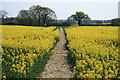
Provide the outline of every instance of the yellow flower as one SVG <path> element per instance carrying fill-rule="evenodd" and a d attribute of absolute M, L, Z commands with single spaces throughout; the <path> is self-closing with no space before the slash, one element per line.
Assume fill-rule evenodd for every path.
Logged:
<path fill-rule="evenodd" d="M 24 69 L 24 74 L 26 74 L 26 71 Z"/>
<path fill-rule="evenodd" d="M 12 67 L 15 67 L 17 65 L 13 64 Z"/>
<path fill-rule="evenodd" d="M 6 76 L 4 74 L 3 79 L 6 79 Z"/>
<path fill-rule="evenodd" d="M 18 70 L 18 74 L 20 72 L 19 68 Z"/>
<path fill-rule="evenodd" d="M 108 27 L 99 26 L 101 27 L 95 26 L 96 27 L 91 26 L 87 27 L 88 26 L 81 27 L 83 26 L 79 27 L 78 26 L 74 27 L 71 26 L 71 27 L 65 29 L 67 35 L 66 37 L 68 41 L 68 47 L 71 52 L 71 56 L 72 60 L 76 61 L 76 66 L 73 66 L 77 68 L 73 70 L 75 71 L 74 72 L 78 79 L 79 77 L 80 79 L 80 75 L 78 76 L 81 72 L 82 70 L 84 74 L 86 70 L 86 74 L 82 75 L 82 77 L 89 78 L 94 78 L 95 76 L 92 76 L 96 73 L 100 74 L 95 77 L 102 78 L 103 72 L 103 68 L 104 66 L 105 76 L 107 76 L 109 72 L 110 73 L 112 74 L 108 76 L 111 76 L 115 78 L 116 73 L 116 69 L 118 66 L 119 65 L 115 63 L 118 62 L 118 46 L 112 45 L 118 43 L 118 27 L 114 28 L 112 26 Z M 107 71 L 108 67 L 112 67 L 113 70 L 110 69 L 108 70 Z M 77 53 L 75 52 L 76 50 L 77 52 Z M 114 65 L 116 66 L 111 66 Z M 117 62 L 114 62 L 115 61 Z"/>

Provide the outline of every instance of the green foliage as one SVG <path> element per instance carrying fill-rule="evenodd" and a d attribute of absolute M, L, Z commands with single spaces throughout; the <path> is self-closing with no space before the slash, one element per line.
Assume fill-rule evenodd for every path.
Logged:
<path fill-rule="evenodd" d="M 54 11 L 47 7 L 43 7 L 38 5 L 37 6 L 33 6 L 28 9 L 30 10 L 20 10 L 20 11 L 17 17 L 18 23 L 18 24 L 27 25 L 33 25 L 42 26 L 46 26 L 48 22 L 52 20 L 56 20 L 56 16 L 55 11 Z"/>
<path fill-rule="evenodd" d="M 114 18 L 116 19 L 112 19 L 112 25 L 115 26 L 120 26 L 120 18 Z"/>
<path fill-rule="evenodd" d="M 87 13 L 86 15 L 84 12 L 80 11 L 81 12 L 76 12 L 76 14 L 74 14 L 67 18 L 69 19 L 67 20 L 72 19 L 78 21 L 78 25 L 80 26 L 82 18 L 83 19 L 90 19 L 90 18 Z"/>
<path fill-rule="evenodd" d="M 101 26 L 102 25 L 102 21 L 98 21 L 100 20 L 96 21 L 97 24 Z"/>

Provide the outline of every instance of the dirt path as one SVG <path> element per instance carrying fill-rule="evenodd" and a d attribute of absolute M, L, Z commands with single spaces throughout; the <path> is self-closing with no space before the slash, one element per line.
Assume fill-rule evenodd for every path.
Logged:
<path fill-rule="evenodd" d="M 61 27 L 60 30 L 59 42 L 58 42 L 53 50 L 53 54 L 54 53 L 50 58 L 50 59 L 47 63 L 45 68 L 43 72 L 41 73 L 40 78 L 73 78 L 74 76 L 72 71 L 73 71 L 70 64 L 69 65 L 68 53 L 67 55 L 68 51 L 67 51 L 65 46 L 66 42 L 65 35 L 63 30 Z"/>

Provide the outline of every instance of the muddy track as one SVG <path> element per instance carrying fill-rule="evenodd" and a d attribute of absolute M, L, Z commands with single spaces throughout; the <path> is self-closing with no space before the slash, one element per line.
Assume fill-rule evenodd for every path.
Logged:
<path fill-rule="evenodd" d="M 53 50 L 53 54 L 50 58 L 50 59 L 47 63 L 44 70 L 40 75 L 39 78 L 73 78 L 74 76 L 72 70 L 73 72 L 72 67 L 69 63 L 68 54 L 68 52 L 66 48 L 66 44 L 65 46 L 66 42 L 65 35 L 63 30 L 60 26 L 60 31 L 59 42 L 58 42 Z"/>

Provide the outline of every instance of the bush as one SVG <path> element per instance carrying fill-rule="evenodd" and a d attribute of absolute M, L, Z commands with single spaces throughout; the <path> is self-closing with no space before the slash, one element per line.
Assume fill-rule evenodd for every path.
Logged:
<path fill-rule="evenodd" d="M 120 26 L 120 18 L 114 18 L 116 19 L 112 19 L 112 24 L 111 22 L 112 26 Z"/>

